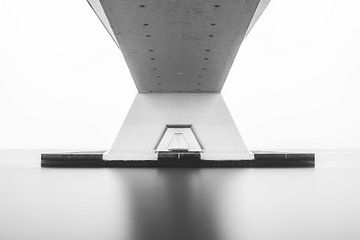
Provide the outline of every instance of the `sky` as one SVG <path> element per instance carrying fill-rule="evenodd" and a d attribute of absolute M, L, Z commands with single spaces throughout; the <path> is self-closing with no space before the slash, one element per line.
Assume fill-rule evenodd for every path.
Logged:
<path fill-rule="evenodd" d="M 223 89 L 222 94 L 249 149 L 253 150 L 284 149 L 360 149 L 360 46 L 360 16 L 358 12 L 360 2 L 356 0 L 337 1 L 333 0 L 272 0 L 241 46 Z M 0 149 L 107 149 L 111 146 L 137 92 L 133 81 L 120 51 L 85 0 L 73 0 L 51 1 L 1 0 L 0 8 Z"/>

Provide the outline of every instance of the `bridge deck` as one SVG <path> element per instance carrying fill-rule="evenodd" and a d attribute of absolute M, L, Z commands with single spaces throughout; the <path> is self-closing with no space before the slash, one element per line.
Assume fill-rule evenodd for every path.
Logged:
<path fill-rule="evenodd" d="M 219 1 L 211 0 L 153 0 L 149 1 L 119 0 L 87 0 L 90 4 L 113 38 L 122 51 L 139 92 L 220 92 L 233 62 L 239 47 L 244 38 L 268 4 L 269 0 L 223 0 Z"/>

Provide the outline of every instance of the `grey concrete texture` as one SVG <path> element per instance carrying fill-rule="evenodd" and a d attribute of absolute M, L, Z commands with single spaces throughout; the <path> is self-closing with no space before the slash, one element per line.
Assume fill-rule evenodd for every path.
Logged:
<path fill-rule="evenodd" d="M 220 92 L 223 86 L 241 43 L 268 4 L 270 0 L 167 0 L 136 1 L 132 0 L 87 0 L 112 37 L 123 54 L 139 93 L 160 92 Z"/>

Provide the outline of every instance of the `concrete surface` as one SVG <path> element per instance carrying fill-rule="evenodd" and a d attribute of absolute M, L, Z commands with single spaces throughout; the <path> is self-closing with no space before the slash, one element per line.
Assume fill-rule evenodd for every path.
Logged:
<path fill-rule="evenodd" d="M 139 92 L 220 92 L 241 43 L 263 11 L 270 0 L 223 0 L 219 1 L 197 0 L 153 0 L 149 1 L 119 0 L 87 0 L 90 4 L 116 43 L 121 49 Z"/>
<path fill-rule="evenodd" d="M 201 159 L 206 160 L 250 160 L 254 158 L 253 154 L 248 151 L 242 138 L 229 112 L 221 94 L 211 93 L 153 93 L 151 94 L 138 94 L 135 99 L 125 120 L 110 150 L 104 154 L 104 160 L 157 160 L 157 154 L 155 150 L 162 136 L 167 125 L 190 125 L 202 147 L 201 155 Z M 244 112 L 244 117 L 248 117 Z"/>

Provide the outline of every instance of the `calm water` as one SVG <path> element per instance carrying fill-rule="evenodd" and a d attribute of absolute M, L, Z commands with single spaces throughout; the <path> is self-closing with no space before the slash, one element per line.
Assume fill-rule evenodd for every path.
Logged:
<path fill-rule="evenodd" d="M 1 151 L 0 159 L 0 239 L 170 239 L 220 239 L 225 240 L 230 239 L 360 239 L 360 152 L 321 152 L 317 154 L 315 169 L 55 169 L 39 167 L 40 158 L 37 152 L 7 152 Z"/>

